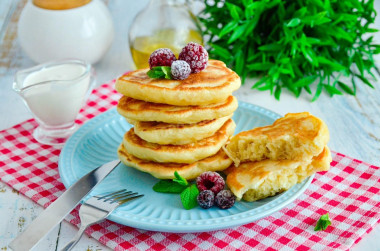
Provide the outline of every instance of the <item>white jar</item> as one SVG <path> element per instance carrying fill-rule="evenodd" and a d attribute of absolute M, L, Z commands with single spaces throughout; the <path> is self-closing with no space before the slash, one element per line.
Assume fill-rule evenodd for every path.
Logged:
<path fill-rule="evenodd" d="M 112 42 L 114 35 L 114 30 L 111 16 L 107 7 L 101 0 L 93 0 L 82 6 L 70 9 L 60 10 L 51 10 L 38 7 L 29 0 L 21 14 L 18 25 L 18 36 L 20 44 L 23 49 L 31 59 L 38 63 L 42 63 L 48 61 L 69 58 L 76 58 L 81 59 L 93 64 L 100 60 L 109 48 Z"/>

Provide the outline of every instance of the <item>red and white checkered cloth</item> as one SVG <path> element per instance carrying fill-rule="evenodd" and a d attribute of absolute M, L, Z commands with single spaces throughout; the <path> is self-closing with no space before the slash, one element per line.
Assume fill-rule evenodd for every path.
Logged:
<path fill-rule="evenodd" d="M 180 234 L 172 233 L 155 232 L 140 230 L 107 221 L 89 228 L 87 233 L 104 244 L 116 250 L 133 249 L 139 250 L 156 249 L 184 250 L 191 249 L 206 250 L 212 248 L 239 249 L 300 250 L 334 250 L 339 249 L 346 250 L 356 243 L 380 221 L 380 168 L 346 156 L 338 153 L 333 153 L 333 161 L 328 172 L 318 173 L 309 187 L 299 198 L 285 208 L 265 218 L 252 223 L 230 229 L 209 232 Z M 60 180 L 57 164 L 61 147 L 41 145 L 34 140 L 31 133 L 37 125 L 34 120 L 30 120 L 0 132 L 0 179 L 45 208 L 66 190 Z M 116 105 L 120 95 L 114 92 L 113 81 L 94 90 L 86 106 L 81 112 L 77 120 L 79 124 Z M 326 231 L 314 232 L 314 227 L 320 216 L 328 212 L 333 223 Z M 66 219 L 74 224 L 79 225 L 78 211 L 74 210 Z"/>

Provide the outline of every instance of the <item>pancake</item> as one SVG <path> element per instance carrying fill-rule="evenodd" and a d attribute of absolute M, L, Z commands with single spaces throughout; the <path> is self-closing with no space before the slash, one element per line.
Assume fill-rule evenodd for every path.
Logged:
<path fill-rule="evenodd" d="M 210 120 L 231 115 L 238 107 L 238 103 L 235 97 L 229 96 L 222 103 L 200 106 L 177 106 L 147 102 L 124 96 L 119 100 L 117 107 L 117 112 L 129 120 L 142 121 L 154 121 L 178 124 L 191 124 L 206 120 Z"/>
<path fill-rule="evenodd" d="M 173 173 L 176 171 L 183 177 L 188 180 L 194 179 L 202 173 L 206 171 L 222 171 L 231 165 L 232 161 L 221 149 L 216 154 L 198 161 L 189 164 L 171 163 L 159 163 L 140 159 L 128 153 L 122 143 L 118 149 L 117 153 L 119 158 L 121 162 L 128 166 L 132 167 L 143 172 L 149 173 L 153 176 L 159 179 L 171 179 L 175 178 Z"/>
<path fill-rule="evenodd" d="M 279 119 L 269 126 L 255 128 L 251 130 L 242 132 L 233 137 L 226 148 L 228 154 L 234 161 L 237 166 L 239 162 L 252 161 L 258 161 L 266 159 L 277 160 L 282 160 L 286 159 L 293 160 L 305 160 L 317 155 L 323 150 L 329 139 L 329 132 L 327 126 L 323 121 L 307 112 L 301 113 L 290 113 Z"/>
<path fill-rule="evenodd" d="M 219 151 L 221 147 L 225 145 L 229 138 L 233 133 L 235 128 L 235 124 L 232 119 L 229 119 L 216 133 L 211 136 L 191 144 L 179 145 L 162 145 L 148 142 L 142 139 L 134 133 L 134 128 L 132 128 L 124 135 L 123 144 L 127 151 L 131 154 L 141 159 L 159 162 L 189 163 L 192 163 L 199 160 L 213 155 Z"/>
<path fill-rule="evenodd" d="M 330 151 L 326 145 L 319 155 L 308 160 L 301 161 L 293 160 L 283 160 L 279 161 L 271 160 L 266 160 L 255 162 L 246 162 L 237 167 L 233 165 L 224 171 L 227 175 L 226 184 L 238 199 L 242 199 L 248 201 L 253 201 L 265 198 L 287 190 L 296 184 L 301 182 L 306 178 L 317 172 L 329 170 L 330 164 L 332 160 Z"/>
<path fill-rule="evenodd" d="M 222 127 L 225 122 L 232 117 L 232 113 L 230 116 L 223 117 L 218 119 L 210 120 L 205 120 L 197 123 L 191 124 L 172 124 L 152 121 L 150 122 L 134 121 L 130 121 L 134 126 L 134 132 L 142 139 L 152 143 L 163 144 L 171 144 L 178 145 L 194 143 L 195 142 L 211 136 L 218 130 Z"/>
<path fill-rule="evenodd" d="M 191 74 L 187 79 L 183 80 L 153 79 L 146 74 L 149 69 L 142 69 L 130 72 L 118 78 L 115 85 L 116 90 L 123 95 L 136 99 L 150 102 L 174 105 L 178 106 L 199 105 L 204 105 L 223 102 L 231 93 L 239 88 L 241 84 L 240 77 L 226 66 L 223 62 L 215 60 L 209 60 L 207 68 L 199 73 Z"/>

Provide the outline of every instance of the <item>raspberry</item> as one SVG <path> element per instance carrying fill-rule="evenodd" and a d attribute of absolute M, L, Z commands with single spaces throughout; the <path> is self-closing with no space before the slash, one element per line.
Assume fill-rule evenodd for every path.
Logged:
<path fill-rule="evenodd" d="M 210 190 L 202 190 L 197 197 L 197 201 L 200 207 L 204 208 L 205 209 L 211 208 L 214 204 L 214 197 L 215 199 L 214 193 Z"/>
<path fill-rule="evenodd" d="M 178 61 L 174 61 L 171 65 L 171 74 L 174 79 L 181 80 L 185 79 L 190 75 L 191 71 L 191 69 L 188 63 L 182 60 L 176 60 Z"/>
<path fill-rule="evenodd" d="M 219 174 L 215 172 L 208 171 L 201 174 L 201 175 L 197 177 L 196 182 L 197 186 L 200 191 L 207 190 L 211 190 L 214 194 L 218 194 L 220 191 L 224 189 L 225 184 L 224 180 Z"/>
<path fill-rule="evenodd" d="M 230 190 L 222 190 L 216 195 L 215 199 L 215 203 L 218 207 L 222 209 L 226 209 L 230 208 L 234 205 L 235 201 L 235 197 Z"/>
<path fill-rule="evenodd" d="M 207 67 L 208 59 L 208 53 L 204 47 L 196 43 L 192 42 L 190 42 L 183 48 L 179 55 L 179 60 L 183 60 L 187 62 L 190 66 L 192 74 L 193 73 L 197 73 L 203 70 Z"/>
<path fill-rule="evenodd" d="M 150 55 L 149 62 L 150 69 L 157 66 L 171 66 L 172 62 L 176 60 L 176 58 L 174 54 L 170 49 L 166 48 L 161 48 L 156 50 Z"/>

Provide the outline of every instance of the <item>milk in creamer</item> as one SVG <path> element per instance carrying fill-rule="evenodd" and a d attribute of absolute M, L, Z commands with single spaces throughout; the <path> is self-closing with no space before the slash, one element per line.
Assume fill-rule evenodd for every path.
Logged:
<path fill-rule="evenodd" d="M 75 119 L 78 114 L 90 85 L 91 74 L 87 73 L 88 69 L 83 65 L 67 63 L 69 64 L 58 65 L 47 68 L 43 68 L 40 70 L 32 73 L 24 79 L 22 95 L 29 108 L 39 121 L 48 127 L 52 127 L 68 125 L 74 123 Z"/>

